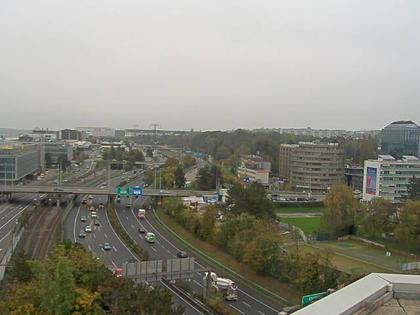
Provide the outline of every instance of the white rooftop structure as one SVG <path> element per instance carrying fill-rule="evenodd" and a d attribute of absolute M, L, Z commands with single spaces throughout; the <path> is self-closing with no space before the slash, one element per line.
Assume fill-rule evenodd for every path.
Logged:
<path fill-rule="evenodd" d="M 391 274 L 373 273 L 329 295 L 298 311 L 293 313 L 295 315 L 334 315 L 367 314 L 420 314 L 420 275 Z M 409 306 L 403 308 L 402 303 Z"/>

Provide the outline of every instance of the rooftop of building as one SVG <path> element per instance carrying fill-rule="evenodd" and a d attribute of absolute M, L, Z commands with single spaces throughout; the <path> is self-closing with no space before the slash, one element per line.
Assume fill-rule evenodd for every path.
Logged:
<path fill-rule="evenodd" d="M 401 159 L 397 159 L 391 155 L 378 155 L 378 161 L 385 161 L 401 163 L 414 162 L 420 162 L 420 161 L 417 157 L 408 155 L 404 155 Z"/>
<path fill-rule="evenodd" d="M 331 143 L 316 141 L 310 142 L 306 142 L 300 141 L 299 144 L 299 146 L 319 146 L 334 147 L 338 147 L 339 143 L 334 143 L 336 142 Z"/>
<path fill-rule="evenodd" d="M 384 128 L 384 129 L 405 127 L 412 128 L 420 129 L 420 127 L 414 122 L 410 120 L 401 120 L 399 121 L 395 121 L 391 123 L 385 127 Z"/>
<path fill-rule="evenodd" d="M 36 144 L 28 143 L 30 144 L 15 142 L 7 142 L 9 143 L 4 143 L 0 145 L 0 155 L 3 154 L 11 154 L 18 153 L 23 151 L 27 148 L 33 146 L 37 145 Z"/>
<path fill-rule="evenodd" d="M 420 275 L 390 274 L 372 273 L 308 306 L 294 313 L 295 315 L 318 314 L 406 314 L 410 315 L 419 314 L 420 310 Z"/>

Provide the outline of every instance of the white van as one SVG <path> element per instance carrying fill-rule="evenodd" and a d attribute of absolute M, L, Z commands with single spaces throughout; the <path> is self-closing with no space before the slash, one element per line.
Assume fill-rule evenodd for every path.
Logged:
<path fill-rule="evenodd" d="M 138 212 L 138 217 L 139 219 L 143 219 L 145 218 L 145 214 L 146 210 L 144 209 L 139 209 Z"/>

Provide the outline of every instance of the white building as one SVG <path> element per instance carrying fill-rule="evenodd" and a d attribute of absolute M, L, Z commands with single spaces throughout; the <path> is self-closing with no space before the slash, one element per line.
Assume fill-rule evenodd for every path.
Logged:
<path fill-rule="evenodd" d="M 99 137 L 114 137 L 115 135 L 115 129 L 111 128 L 103 127 L 77 127 L 76 130 L 83 132 L 88 136 Z"/>
<path fill-rule="evenodd" d="M 389 155 L 379 155 L 378 160 L 366 160 L 364 164 L 363 189 L 363 200 L 368 201 L 376 197 L 382 197 L 394 202 L 401 202 L 407 195 L 407 191 L 410 179 L 415 175 L 418 179 L 420 176 L 420 160 L 413 156 L 403 156 L 402 160 L 397 160 L 393 157 Z"/>
<path fill-rule="evenodd" d="M 271 170 L 271 162 L 263 161 L 261 157 L 253 155 L 251 155 L 242 159 L 241 166 L 237 168 L 237 175 L 241 178 L 246 181 L 253 182 L 258 182 L 264 185 L 269 185 L 269 174 Z"/>

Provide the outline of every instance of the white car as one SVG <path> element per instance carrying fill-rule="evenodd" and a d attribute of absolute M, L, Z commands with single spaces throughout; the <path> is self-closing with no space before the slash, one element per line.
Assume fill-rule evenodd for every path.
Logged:
<path fill-rule="evenodd" d="M 92 229 L 90 225 L 87 225 L 85 228 L 85 232 L 87 233 L 91 233 L 92 231 Z"/>
<path fill-rule="evenodd" d="M 95 219 L 96 217 L 97 219 L 97 214 L 94 210 L 92 213 L 91 211 L 91 218 Z"/>

